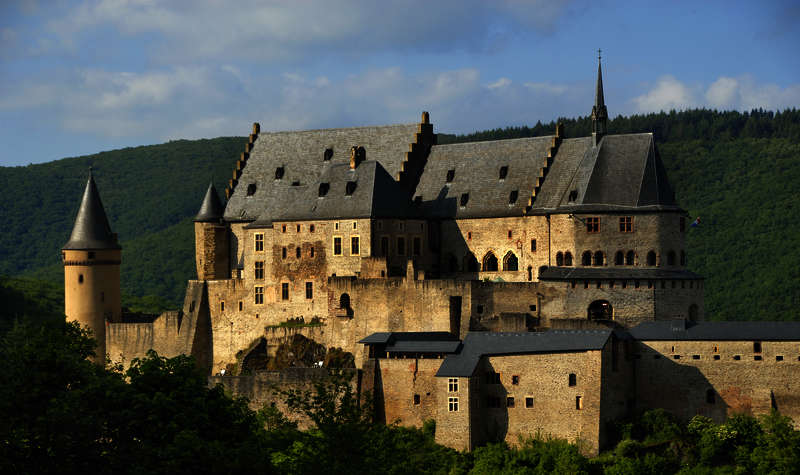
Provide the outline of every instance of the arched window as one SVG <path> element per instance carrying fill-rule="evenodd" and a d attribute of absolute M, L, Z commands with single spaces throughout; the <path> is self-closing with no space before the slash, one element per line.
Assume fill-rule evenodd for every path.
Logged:
<path fill-rule="evenodd" d="M 573 264 L 573 260 L 571 252 L 567 251 L 564 256 L 564 265 L 567 266 L 572 266 Z"/>
<path fill-rule="evenodd" d="M 498 270 L 498 261 L 495 255 L 490 251 L 483 257 L 483 271 L 493 272 Z"/>
<path fill-rule="evenodd" d="M 556 265 L 559 266 L 563 266 L 564 264 L 564 256 L 562 252 L 558 252 L 556 256 Z"/>
<path fill-rule="evenodd" d="M 681 251 L 680 258 L 680 265 L 682 266 L 686 266 L 687 264 L 687 258 L 686 253 L 685 251 Z"/>
<path fill-rule="evenodd" d="M 611 305 L 608 301 L 604 300 L 597 300 L 590 304 L 587 311 L 589 320 L 613 320 L 613 309 Z"/>
<path fill-rule="evenodd" d="M 622 251 L 618 251 L 615 255 L 615 265 L 624 265 L 624 255 Z"/>
<path fill-rule="evenodd" d="M 688 316 L 690 321 L 697 321 L 698 317 L 698 308 L 697 304 L 691 304 L 689 307 L 688 312 Z"/>
<path fill-rule="evenodd" d="M 592 255 L 590 251 L 584 251 L 582 255 L 582 259 L 581 264 L 584 266 L 590 266 L 591 264 Z"/>
<path fill-rule="evenodd" d="M 604 253 L 601 251 L 596 251 L 594 255 L 594 266 L 600 266 L 604 265 Z"/>
<path fill-rule="evenodd" d="M 676 262 L 676 255 L 675 251 L 670 250 L 668 253 L 667 258 L 667 265 L 672 266 L 674 266 Z"/>
<path fill-rule="evenodd" d="M 631 250 L 627 252 L 625 259 L 625 264 L 628 265 L 634 265 L 635 257 L 635 252 Z"/>
<path fill-rule="evenodd" d="M 464 260 L 464 269 L 468 272 L 478 272 L 478 262 L 476 258 L 473 253 L 470 252 L 465 255 Z"/>
<path fill-rule="evenodd" d="M 340 295 L 339 304 L 339 308 L 344 309 L 349 309 L 350 307 L 350 297 L 348 293 L 344 293 Z"/>
<path fill-rule="evenodd" d="M 518 260 L 513 252 L 509 251 L 505 256 L 503 260 L 503 271 L 518 271 Z"/>
<path fill-rule="evenodd" d="M 650 266 L 656 266 L 656 253 L 652 250 L 648 252 L 647 257 L 647 265 Z"/>

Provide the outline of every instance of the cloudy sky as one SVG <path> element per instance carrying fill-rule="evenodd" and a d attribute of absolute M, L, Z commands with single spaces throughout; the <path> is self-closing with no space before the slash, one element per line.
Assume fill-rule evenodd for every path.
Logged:
<path fill-rule="evenodd" d="M 598 48 L 602 48 L 606 101 L 611 115 L 697 107 L 735 109 L 800 107 L 800 3 L 796 1 L 696 1 L 436 0 L 226 0 L 2 0 L 0 18 L 0 166 L 23 165 L 135 145 L 159 143 L 174 139 L 248 134 L 252 122 L 259 121 L 264 131 L 416 122 L 422 110 L 429 110 L 437 131 L 458 133 L 588 114 L 591 110 Z"/>

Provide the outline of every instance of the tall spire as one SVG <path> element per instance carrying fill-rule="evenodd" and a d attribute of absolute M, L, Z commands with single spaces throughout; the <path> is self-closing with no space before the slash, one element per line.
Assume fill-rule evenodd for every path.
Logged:
<path fill-rule="evenodd" d="M 89 175 L 82 199 L 70 238 L 62 249 L 69 250 L 114 249 L 120 249 L 116 236 L 111 230 L 107 217 L 105 212 L 90 167 Z"/>
<path fill-rule="evenodd" d="M 598 67 L 595 102 L 593 107 L 591 116 L 592 120 L 592 130 L 593 142 L 596 147 L 601 139 L 607 132 L 607 123 L 608 113 L 604 101 L 604 96 L 602 79 L 601 60 L 601 50 L 598 50 Z"/>

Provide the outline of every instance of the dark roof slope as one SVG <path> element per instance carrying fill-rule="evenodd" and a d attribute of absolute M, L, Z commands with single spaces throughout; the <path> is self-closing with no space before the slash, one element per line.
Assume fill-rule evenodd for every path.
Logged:
<path fill-rule="evenodd" d="M 292 220 L 385 217 L 409 217 L 413 212 L 409 194 L 394 180 L 378 161 L 367 161 L 359 164 L 355 169 L 351 169 L 348 163 L 335 163 L 324 166 L 319 179 L 306 186 L 297 186 L 296 196 L 289 202 L 283 203 L 279 209 L 268 211 L 257 220 L 256 225 L 267 222 L 266 216 L 272 215 L 272 221 L 285 220 Z"/>
<path fill-rule="evenodd" d="M 745 322 L 693 322 L 685 320 L 658 321 L 644 322 L 629 330 L 632 337 L 637 340 L 651 341 L 660 340 L 716 340 L 720 341 L 747 340 L 760 340 L 789 341 L 800 340 L 800 322 L 779 322 L 775 321 Z"/>
<path fill-rule="evenodd" d="M 471 332 L 466 335 L 461 352 L 457 354 L 447 356 L 436 375 L 440 377 L 467 377 L 473 374 L 482 356 L 585 351 L 602 349 L 611 335 L 613 330 L 551 330 L 543 332 L 509 333 L 487 332 Z"/>
<path fill-rule="evenodd" d="M 196 222 L 210 222 L 219 221 L 223 216 L 224 212 L 224 208 L 212 181 L 212 183 L 210 183 L 200 209 L 194 220 Z"/>
<path fill-rule="evenodd" d="M 552 137 L 542 137 L 441 145 L 433 146 L 415 194 L 415 199 L 422 199 L 421 208 L 425 216 L 437 218 L 453 218 L 522 216 L 544 162 Z M 461 207 L 461 198 L 466 192 L 469 196 L 466 204 Z M 453 170 L 452 182 L 448 183 L 448 173 Z M 515 192 L 516 198 L 511 202 L 511 192 Z M 505 176 L 501 178 L 501 170 L 505 166 Z"/>
<path fill-rule="evenodd" d="M 260 133 L 236 187 L 225 208 L 225 220 L 252 220 L 259 217 L 270 222 L 283 203 L 290 203 L 294 198 L 291 184 L 297 182 L 302 186 L 317 183 L 327 164 L 349 163 L 351 146 L 364 146 L 367 160 L 379 161 L 391 177 L 396 177 L 411 143 L 415 140 L 418 124 L 400 125 L 269 133 Z M 331 160 L 324 160 L 326 149 L 332 149 Z M 281 178 L 276 178 L 277 168 L 282 168 Z"/>
<path fill-rule="evenodd" d="M 685 269 L 641 268 L 636 268 L 628 266 L 600 267 L 563 267 L 547 266 L 540 269 L 539 280 L 586 280 L 609 279 L 644 280 L 662 280 L 666 279 L 677 280 L 695 280 L 704 279 L 700 275 Z"/>
<path fill-rule="evenodd" d="M 591 147 L 591 139 L 581 139 L 565 140 L 559 148 L 550 171 L 534 204 L 534 210 L 562 209 L 568 211 L 615 209 L 626 209 L 646 206 L 670 209 L 678 209 L 662 163 L 656 149 L 652 134 L 607 135 L 603 137 L 598 147 Z"/>
<path fill-rule="evenodd" d="M 69 241 L 63 246 L 63 250 L 88 250 L 121 249 L 115 236 L 112 232 L 94 180 L 90 170 L 89 176 Z"/>
<path fill-rule="evenodd" d="M 378 332 L 366 337 L 358 342 L 370 345 L 386 345 L 385 351 L 392 353 L 452 353 L 457 352 L 461 344 L 457 337 L 447 332 Z"/>

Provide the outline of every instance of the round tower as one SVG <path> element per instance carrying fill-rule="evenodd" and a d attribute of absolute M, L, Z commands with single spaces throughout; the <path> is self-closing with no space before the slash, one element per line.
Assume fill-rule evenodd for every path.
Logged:
<path fill-rule="evenodd" d="M 223 220 L 224 209 L 213 183 L 210 183 L 200 209 L 194 220 L 196 248 L 196 264 L 198 279 L 202 280 L 225 279 L 230 277 L 229 273 L 228 229 Z"/>
<path fill-rule="evenodd" d="M 117 236 L 111 230 L 94 180 L 90 169 L 89 176 L 69 241 L 62 248 L 65 282 L 65 314 L 68 321 L 76 321 L 92 330 L 97 346 L 95 362 L 105 365 L 106 345 L 106 326 L 108 321 L 121 321 L 120 265 L 121 261 L 121 248 L 117 241 Z"/>

